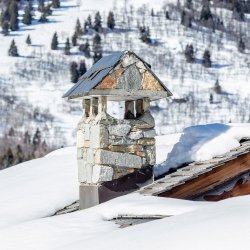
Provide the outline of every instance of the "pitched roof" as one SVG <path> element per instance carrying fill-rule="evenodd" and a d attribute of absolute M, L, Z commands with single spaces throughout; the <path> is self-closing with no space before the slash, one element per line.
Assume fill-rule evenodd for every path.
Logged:
<path fill-rule="evenodd" d="M 66 97 L 70 99 L 75 98 L 82 96 L 87 95 L 89 91 L 96 87 L 110 72 L 113 68 L 115 68 L 125 54 L 130 53 L 134 55 L 136 57 L 141 61 L 142 61 L 144 65 L 147 69 L 157 80 L 162 86 L 164 90 L 168 93 L 169 96 L 172 95 L 171 93 L 159 79 L 151 70 L 151 66 L 142 59 L 139 57 L 134 53 L 130 51 L 123 51 L 121 52 L 115 52 L 107 56 L 103 57 L 96 63 L 82 76 L 81 76 L 79 81 L 70 89 L 63 95 L 64 99 Z"/>

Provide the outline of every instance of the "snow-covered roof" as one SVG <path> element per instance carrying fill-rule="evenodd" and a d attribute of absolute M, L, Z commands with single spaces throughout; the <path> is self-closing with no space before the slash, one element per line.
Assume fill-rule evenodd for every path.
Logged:
<path fill-rule="evenodd" d="M 162 89 L 157 91 L 157 97 L 152 97 L 153 99 L 157 99 L 173 95 L 171 93 L 161 81 L 152 71 L 150 65 L 138 56 L 132 51 L 123 51 L 121 52 L 115 52 L 109 55 L 103 57 L 90 68 L 84 75 L 80 77 L 79 81 L 70 89 L 63 95 L 64 98 L 68 98 L 70 99 L 82 96 L 92 95 L 89 92 L 100 84 L 105 77 L 121 62 L 122 58 L 126 55 L 131 55 L 142 63 L 144 69 L 150 72 L 161 88 Z M 131 89 L 127 92 L 121 92 L 120 94 L 121 89 L 120 88 L 113 94 L 122 96 L 127 95 L 135 95 L 135 93 L 131 94 L 133 89 Z M 132 59 L 123 68 L 126 68 L 136 63 Z M 112 94 L 112 91 L 114 91 L 114 87 L 107 87 L 108 95 Z M 127 79 L 130 80 L 141 81 L 141 79 L 136 79 Z M 134 89 L 138 92 L 143 91 L 139 89 Z M 134 78 L 136 74 L 129 75 Z M 116 81 L 118 81 L 117 79 L 121 77 L 121 75 L 118 75 Z M 152 89 L 153 93 L 156 90 Z M 103 92 L 104 96 L 106 92 Z M 150 90 L 148 87 L 147 90 Z"/>

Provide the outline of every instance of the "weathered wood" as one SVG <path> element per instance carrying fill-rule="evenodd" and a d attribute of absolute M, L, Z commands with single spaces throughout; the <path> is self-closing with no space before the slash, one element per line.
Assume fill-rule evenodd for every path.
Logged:
<path fill-rule="evenodd" d="M 250 171 L 250 152 L 240 156 L 239 157 L 214 168 L 210 171 L 199 176 L 193 179 L 189 180 L 182 184 L 172 188 L 171 190 L 166 191 L 162 191 L 162 193 L 158 194 L 159 196 L 176 198 L 191 199 L 203 193 L 213 189 L 221 184 L 231 180 L 237 176 Z"/>

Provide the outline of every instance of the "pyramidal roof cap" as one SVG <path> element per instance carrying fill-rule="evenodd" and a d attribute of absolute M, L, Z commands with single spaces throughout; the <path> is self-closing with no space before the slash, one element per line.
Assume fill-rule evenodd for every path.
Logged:
<path fill-rule="evenodd" d="M 146 62 L 135 54 L 134 52 L 125 50 L 127 51 L 125 51 L 115 52 L 107 56 L 103 57 L 92 66 L 84 75 L 80 77 L 79 81 L 70 89 L 62 96 L 65 98 L 71 99 L 86 95 L 102 81 L 109 73 L 120 61 L 120 60 L 124 55 L 128 53 L 132 54 L 145 64 L 145 66 L 152 74 L 161 84 L 165 90 L 169 93 L 169 96 L 172 95 L 171 93 L 159 79 L 151 70 L 151 65 Z"/>

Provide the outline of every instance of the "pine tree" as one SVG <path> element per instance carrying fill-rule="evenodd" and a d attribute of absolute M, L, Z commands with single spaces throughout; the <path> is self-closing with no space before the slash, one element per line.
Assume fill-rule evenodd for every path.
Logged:
<path fill-rule="evenodd" d="M 152 41 L 150 37 L 150 30 L 148 26 L 147 28 L 144 26 L 140 27 L 139 26 L 140 36 L 140 40 L 141 38 L 142 42 L 149 44 L 152 42 Z"/>
<path fill-rule="evenodd" d="M 6 36 L 9 34 L 9 22 L 8 21 L 4 21 L 2 25 L 2 31 L 5 37 Z"/>
<path fill-rule="evenodd" d="M 65 44 L 64 53 L 66 55 L 70 55 L 71 54 L 70 51 L 70 44 L 69 39 L 68 37 Z"/>
<path fill-rule="evenodd" d="M 110 11 L 108 16 L 107 23 L 108 28 L 109 28 L 113 30 L 115 26 L 115 24 L 114 13 L 111 11 Z"/>
<path fill-rule="evenodd" d="M 70 66 L 70 70 L 71 82 L 73 83 L 77 83 L 79 78 L 79 73 L 77 67 L 78 69 L 78 66 L 76 62 L 71 62 Z"/>
<path fill-rule="evenodd" d="M 102 29 L 102 19 L 99 11 L 98 11 L 95 16 L 94 23 L 94 29 L 98 32 L 100 32 Z"/>
<path fill-rule="evenodd" d="M 71 39 L 72 43 L 72 46 L 76 46 L 77 44 L 77 36 L 76 32 L 75 32 L 72 37 Z"/>
<path fill-rule="evenodd" d="M 190 45 L 186 45 L 185 52 L 185 57 L 187 62 L 192 63 L 194 60 L 194 51 L 193 46 L 191 43 Z"/>
<path fill-rule="evenodd" d="M 209 98 L 210 105 L 211 103 L 212 105 L 214 101 L 213 94 L 210 93 Z"/>
<path fill-rule="evenodd" d="M 155 15 L 153 7 L 151 10 L 151 16 L 154 17 Z"/>
<path fill-rule="evenodd" d="M 23 140 L 24 144 L 30 144 L 31 142 L 31 137 L 28 131 L 26 131 L 24 135 L 24 136 Z"/>
<path fill-rule="evenodd" d="M 83 52 L 85 55 L 85 57 L 89 58 L 90 56 L 90 46 L 88 42 L 88 39 L 85 44 L 81 44 L 79 47 L 79 51 Z"/>
<path fill-rule="evenodd" d="M 41 143 L 41 133 L 38 127 L 33 137 L 32 143 L 36 149 Z"/>
<path fill-rule="evenodd" d="M 102 57 L 102 51 L 98 52 L 94 52 L 93 58 L 93 62 L 95 63 L 101 59 Z"/>
<path fill-rule="evenodd" d="M 243 3 L 239 0 L 234 0 L 233 3 L 233 16 L 236 20 L 240 21 L 244 21 L 245 19 L 244 10 Z"/>
<path fill-rule="evenodd" d="M 38 0 L 38 11 L 43 12 L 45 8 L 44 1 L 45 0 Z"/>
<path fill-rule="evenodd" d="M 244 53 L 245 49 L 245 44 L 242 38 L 243 37 L 241 37 L 238 43 L 238 50 L 240 53 Z"/>
<path fill-rule="evenodd" d="M 55 8 L 60 8 L 60 0 L 52 0 L 52 7 Z"/>
<path fill-rule="evenodd" d="M 13 127 L 11 127 L 8 133 L 8 136 L 12 136 L 11 137 L 15 135 L 15 131 Z"/>
<path fill-rule="evenodd" d="M 87 17 L 87 24 L 88 28 L 92 28 L 92 19 L 90 15 Z"/>
<path fill-rule="evenodd" d="M 207 21 L 211 18 L 213 18 L 213 16 L 209 6 L 209 2 L 205 2 L 203 6 L 202 5 L 202 9 L 201 11 L 200 18 L 201 22 L 202 20 Z"/>
<path fill-rule="evenodd" d="M 15 31 L 19 29 L 18 20 L 18 5 L 16 1 L 17 0 L 11 0 L 10 7 L 9 5 L 10 21 L 10 29 L 13 31 Z"/>
<path fill-rule="evenodd" d="M 222 89 L 219 83 L 219 80 L 217 79 L 214 86 L 213 91 L 214 89 L 215 93 L 220 94 L 222 94 Z"/>
<path fill-rule="evenodd" d="M 75 33 L 74 33 L 77 37 L 82 35 L 82 28 L 78 17 L 77 19 L 75 29 Z"/>
<path fill-rule="evenodd" d="M 8 150 L 6 154 L 6 167 L 9 167 L 13 165 L 14 161 L 14 156 L 12 151 L 11 148 L 8 148 Z"/>
<path fill-rule="evenodd" d="M 53 50 L 57 50 L 58 48 L 58 39 L 57 32 L 55 32 L 52 39 L 51 45 L 51 49 Z"/>
<path fill-rule="evenodd" d="M 80 77 L 86 73 L 87 69 L 86 70 L 86 65 L 85 60 L 81 60 L 79 64 L 79 75 Z"/>
<path fill-rule="evenodd" d="M 29 34 L 26 39 L 26 43 L 27 45 L 31 45 L 31 39 Z"/>
<path fill-rule="evenodd" d="M 15 164 L 18 164 L 24 161 L 25 158 L 21 145 L 18 144 L 16 148 L 15 160 Z"/>
<path fill-rule="evenodd" d="M 23 20 L 22 22 L 27 25 L 30 25 L 32 22 L 32 16 L 30 8 L 27 6 L 24 11 Z"/>
<path fill-rule="evenodd" d="M 167 11 L 166 10 L 165 16 L 167 20 L 170 20 L 169 12 Z"/>
<path fill-rule="evenodd" d="M 15 43 L 14 38 L 11 43 L 10 47 L 8 51 L 8 55 L 14 57 L 18 57 L 19 56 L 17 47 Z"/>
<path fill-rule="evenodd" d="M 181 24 L 189 28 L 193 27 L 192 26 L 192 18 L 190 14 L 191 13 L 189 13 L 184 10 L 183 9 L 181 16 Z"/>
<path fill-rule="evenodd" d="M 185 5 L 185 7 L 191 10 L 193 8 L 193 4 L 192 0 L 186 0 Z"/>
<path fill-rule="evenodd" d="M 211 67 L 212 63 L 211 62 L 211 56 L 209 50 L 205 50 L 203 55 L 202 64 L 203 66 L 209 68 L 207 67 Z"/>
<path fill-rule="evenodd" d="M 48 22 L 47 16 L 48 16 L 45 10 L 44 8 L 44 10 L 41 14 L 40 19 L 38 21 L 42 23 Z"/>

